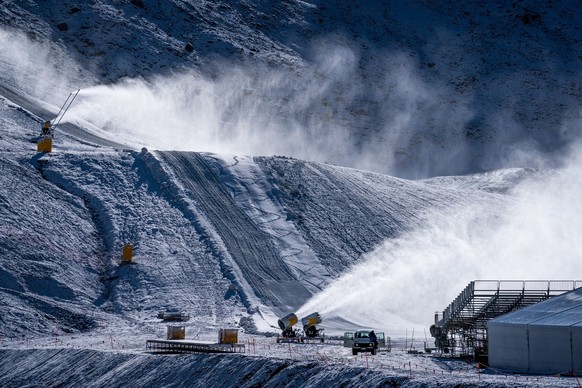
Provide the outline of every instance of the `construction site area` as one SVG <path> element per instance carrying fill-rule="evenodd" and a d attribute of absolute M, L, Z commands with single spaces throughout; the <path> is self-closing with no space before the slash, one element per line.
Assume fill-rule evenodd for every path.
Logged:
<path fill-rule="evenodd" d="M 74 353 L 79 362 L 91 363 L 99 360 L 94 373 L 106 368 L 117 369 L 118 377 L 139 382 L 141 377 L 127 375 L 131 371 L 136 372 L 136 365 L 143 363 L 156 366 L 139 372 L 143 378 L 162 375 L 171 369 L 176 373 L 193 374 L 226 384 L 236 381 L 240 383 L 242 377 L 252 372 L 257 382 L 263 381 L 261 376 L 279 368 L 293 377 L 280 377 L 281 383 L 290 381 L 298 384 L 308 376 L 309 381 L 320 381 L 320 384 L 342 381 L 350 385 L 363 381 L 376 385 L 397 383 L 401 386 L 413 388 L 426 386 L 437 382 L 442 386 L 453 386 L 460 383 L 469 386 L 489 385 L 499 387 L 527 386 L 538 387 L 577 387 L 576 379 L 565 374 L 542 374 L 512 373 L 454 357 L 425 352 L 422 341 L 413 341 L 409 338 L 392 338 L 390 347 L 380 346 L 377 353 L 363 352 L 353 356 L 349 338 L 331 336 L 323 342 L 277 342 L 275 337 L 237 333 L 236 344 L 219 344 L 222 340 L 189 328 L 184 339 L 153 339 L 142 334 L 131 336 L 121 334 L 74 336 L 21 341 L 10 345 L 36 354 L 34 363 L 30 367 L 42 370 L 53 361 L 52 368 L 58 369 L 66 354 L 58 350 L 63 349 Z M 0 342 L 0 355 L 8 357 L 18 357 L 19 353 L 7 352 Z M 337 380 L 347 369 L 353 375 L 347 380 Z M 234 369 L 229 373 L 224 373 L 227 364 Z M 197 338 L 190 338 L 188 333 L 197 334 Z"/>
<path fill-rule="evenodd" d="M 398 354 L 406 354 L 410 361 L 419 356 L 425 361 L 430 358 L 436 363 L 459 361 L 469 369 L 474 369 L 480 374 L 517 373 L 567 376 L 579 376 L 582 359 L 582 281 L 556 281 L 476 280 L 470 282 L 454 301 L 440 313 L 435 314 L 435 322 L 430 328 L 431 340 L 416 341 L 423 346 L 415 346 L 413 330 L 410 337 L 393 339 L 382 332 L 371 329 L 347 331 L 340 336 L 325 336 L 324 321 L 317 311 L 298 320 L 296 313 L 290 313 L 278 320 L 280 331 L 273 340 L 254 336 L 239 342 L 238 329 L 220 329 L 217 342 L 186 340 L 185 326 L 168 326 L 167 339 L 149 339 L 146 343 L 146 351 L 157 354 L 170 353 L 257 353 L 257 347 L 283 353 L 293 359 L 293 353 L 306 354 L 318 354 L 326 359 L 345 357 L 345 352 L 350 351 L 356 362 L 364 359 L 368 368 L 371 363 L 378 363 L 371 356 L 394 357 Z M 537 349 L 528 347 L 511 351 L 512 357 L 507 357 L 508 347 L 523 323 L 524 317 L 534 317 L 525 332 L 530 344 L 534 337 L 535 321 L 545 322 L 542 333 L 546 344 Z M 162 312 L 157 316 L 163 320 L 185 321 L 190 318 L 183 312 L 175 312 L 171 315 Z M 546 361 L 534 368 L 536 358 L 546 357 L 552 348 L 552 363 Z M 563 338 L 564 327 L 571 327 L 572 332 Z M 513 315 L 519 314 L 516 320 L 507 319 Z M 408 372 L 412 375 L 412 360 Z M 501 326 L 495 326 L 496 322 L 502 320 Z M 490 361 L 490 352 L 494 355 Z"/>

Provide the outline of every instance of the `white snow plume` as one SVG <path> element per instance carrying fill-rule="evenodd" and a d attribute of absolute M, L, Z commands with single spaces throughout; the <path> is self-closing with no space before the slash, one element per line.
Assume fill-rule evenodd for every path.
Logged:
<path fill-rule="evenodd" d="M 486 206 L 477 206 L 451 211 L 447 214 L 433 215 L 428 228 L 418 229 L 396 240 L 387 240 L 379 247 L 365 256 L 355 267 L 309 301 L 299 310 L 299 314 L 310 311 L 318 311 L 332 323 L 339 319 L 351 322 L 369 321 L 369 326 L 377 322 L 391 332 L 402 332 L 415 326 L 428 327 L 432 321 L 434 312 L 445 307 L 450 301 L 475 275 L 471 274 L 475 262 L 481 256 L 473 244 L 483 241 L 488 229 L 488 225 L 495 222 L 495 217 L 487 211 Z"/>
<path fill-rule="evenodd" d="M 45 103 L 52 105 L 58 109 L 72 90 L 77 89 L 91 83 L 91 76 L 85 71 L 72 59 L 68 55 L 63 48 L 41 38 L 32 40 L 24 34 L 15 30 L 0 28 L 0 80 L 4 86 L 19 90 Z"/>
<path fill-rule="evenodd" d="M 259 155 L 284 155 L 397 175 L 421 177 L 449 170 L 450 165 L 458 165 L 459 155 L 464 152 L 462 127 L 471 115 L 467 102 L 446 97 L 452 93 L 443 81 L 422 79 L 414 60 L 401 53 L 379 53 L 378 59 L 361 59 L 357 45 L 337 35 L 320 39 L 313 46 L 310 62 L 299 68 L 273 67 L 258 62 L 234 64 L 226 59 L 209 64 L 211 76 L 192 70 L 144 79 L 123 79 L 113 85 L 84 87 L 95 83 L 95 78 L 68 56 L 65 49 L 40 37 L 32 40 L 24 34 L 0 28 L 0 55 L 1 79 L 7 87 L 21 91 L 45 103 L 55 113 L 71 91 L 82 87 L 82 92 L 67 114 L 65 121 L 77 119 L 89 122 L 112 133 L 130 144 L 160 149 L 207 151 L 219 153 Z M 454 143 L 453 152 L 442 146 Z"/>
<path fill-rule="evenodd" d="M 419 71 L 419 64 L 404 53 L 400 52 L 386 56 L 379 65 L 385 70 L 381 79 L 377 80 L 369 92 L 372 94 L 371 100 L 379 104 L 378 121 L 379 129 L 371 128 L 378 133 L 366 139 L 366 151 L 360 155 L 355 167 L 362 169 L 382 172 L 414 179 L 431 176 L 456 174 L 469 172 L 459 170 L 459 165 L 467 165 L 470 157 L 464 128 L 474 115 L 471 107 L 472 97 L 459 95 L 439 77 L 430 78 Z M 379 165 L 389 168 L 380 169 Z"/>
<path fill-rule="evenodd" d="M 507 138 L 473 142 L 467 138 L 467 129 L 475 118 L 473 88 L 457 90 L 446 70 L 441 73 L 425 71 L 418 58 L 400 50 L 369 53 L 343 36 L 327 36 L 314 42 L 309 60 L 297 68 L 274 67 L 258 62 L 236 62 L 231 57 L 209 62 L 203 71 L 185 70 L 149 78 L 122 79 L 112 84 L 84 88 L 96 79 L 71 59 L 63 48 L 40 38 L 31 41 L 26 35 L 0 29 L 0 39 L 3 49 L 0 55 L 1 79 L 6 86 L 20 90 L 48 104 L 54 114 L 71 91 L 81 87 L 82 91 L 64 121 L 78 120 L 83 125 L 88 122 L 111 133 L 125 143 L 159 149 L 206 151 L 224 154 L 283 155 L 346 166 L 410 178 L 467 173 L 482 170 L 485 165 L 495 168 L 521 166 L 538 167 L 547 165 L 531 156 L 538 145 L 523 138 L 525 129 L 511 119 L 511 112 L 491 112 L 488 125 Z M 96 70 L 106 74 L 106 68 Z"/>
<path fill-rule="evenodd" d="M 434 171 L 435 165 L 444 171 L 457 162 L 465 140 L 461 130 L 451 131 L 449 135 L 438 135 L 442 129 L 454 124 L 460 128 L 472 116 L 466 104 L 455 101 L 452 108 L 443 96 L 448 90 L 437 82 L 429 83 L 421 79 L 412 62 L 406 56 L 395 54 L 370 65 L 373 69 L 364 69 L 358 51 L 349 44 L 335 44 L 327 42 L 318 46 L 310 64 L 297 69 L 274 68 L 258 63 L 235 65 L 223 62 L 212 64 L 218 69 L 213 76 L 187 71 L 147 79 L 125 79 L 114 85 L 96 87 L 83 90 L 70 114 L 150 148 L 201 151 L 231 154 L 268 155 L 286 155 L 308 160 L 326 162 L 397 175 L 402 171 L 407 175 L 425 176 Z M 434 153 L 432 137 L 440 136 L 438 145 L 454 143 L 456 152 Z M 370 79 L 365 75 L 368 70 L 378 78 Z M 413 173 L 412 169 L 419 167 L 422 172 Z"/>
<path fill-rule="evenodd" d="M 128 137 L 136 142 L 153 148 L 237 154 L 263 155 L 278 154 L 294 156 L 312 160 L 339 160 L 350 152 L 349 135 L 347 129 L 330 122 L 333 107 L 318 111 L 316 107 L 339 79 L 344 80 L 345 67 L 354 67 L 349 64 L 351 52 L 347 50 L 327 60 L 321 66 L 329 66 L 326 74 L 316 74 L 315 69 L 309 70 L 309 75 L 296 73 L 289 70 L 275 70 L 259 64 L 251 66 L 236 66 L 221 64 L 224 68 L 215 78 L 190 71 L 149 79 L 126 79 L 114 85 L 93 87 L 82 92 L 79 103 L 71 110 L 72 114 L 105 129 Z"/>
<path fill-rule="evenodd" d="M 386 241 L 350 271 L 308 302 L 298 311 L 299 315 L 318 310 L 332 325 L 340 320 L 358 323 L 365 319 L 371 324 L 378 322 L 393 331 L 405 330 L 401 318 L 427 327 L 433 322 L 434 312 L 441 311 L 473 280 L 580 280 L 582 276 L 582 205 L 580 199 L 582 193 L 582 157 L 571 158 L 566 169 L 539 171 L 534 177 L 518 185 L 506 201 L 474 203 L 464 208 L 453 209 L 445 214 L 434 214 L 427 228 L 415 230 L 399 239 Z"/>
<path fill-rule="evenodd" d="M 567 159 L 565 168 L 546 172 L 544 178 L 516 187 L 517 200 L 504 217 L 504 223 L 495 233 L 488 252 L 490 257 L 495 257 L 494 266 L 489 269 L 490 277 L 513 276 L 517 278 L 546 279 L 580 279 L 582 275 L 582 241 L 579 237 L 582 232 L 582 204 L 579 199 L 582 194 L 582 183 L 580 179 L 582 172 L 582 159 L 580 155 L 581 146 L 577 144 L 571 157 Z"/>

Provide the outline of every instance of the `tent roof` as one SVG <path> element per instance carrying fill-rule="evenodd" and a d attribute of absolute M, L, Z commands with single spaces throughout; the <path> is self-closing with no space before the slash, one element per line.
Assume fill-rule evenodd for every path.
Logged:
<path fill-rule="evenodd" d="M 556 296 L 528 307 L 503 315 L 489 321 L 488 325 L 528 324 L 560 326 L 582 325 L 582 287 L 561 295 Z"/>

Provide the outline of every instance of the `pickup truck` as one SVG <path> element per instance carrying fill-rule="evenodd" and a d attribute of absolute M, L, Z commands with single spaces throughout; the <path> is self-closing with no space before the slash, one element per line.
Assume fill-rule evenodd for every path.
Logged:
<path fill-rule="evenodd" d="M 376 333 L 377 341 L 376 345 L 370 337 L 370 332 L 373 330 L 360 330 L 355 332 L 346 332 L 344 335 L 344 347 L 352 347 L 352 355 L 357 355 L 358 352 L 369 352 L 373 355 L 376 354 L 379 347 L 386 347 L 386 339 L 383 332 Z M 388 346 L 388 351 L 390 351 L 390 346 Z"/>

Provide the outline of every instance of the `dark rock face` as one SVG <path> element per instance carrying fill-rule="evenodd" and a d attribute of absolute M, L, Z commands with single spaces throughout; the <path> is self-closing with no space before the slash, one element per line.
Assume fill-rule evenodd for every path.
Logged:
<path fill-rule="evenodd" d="M 131 3 L 136 6 L 140 8 L 145 8 L 145 4 L 144 4 L 143 0 L 131 0 Z"/>

